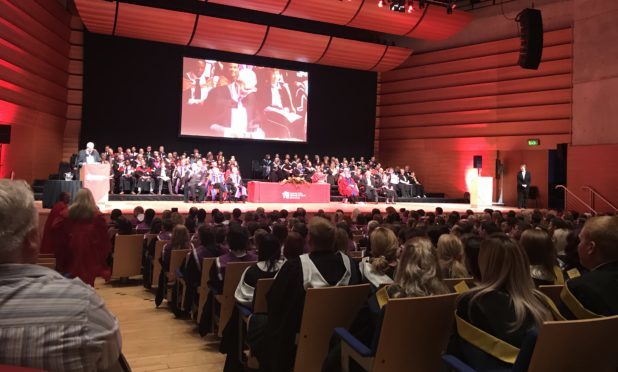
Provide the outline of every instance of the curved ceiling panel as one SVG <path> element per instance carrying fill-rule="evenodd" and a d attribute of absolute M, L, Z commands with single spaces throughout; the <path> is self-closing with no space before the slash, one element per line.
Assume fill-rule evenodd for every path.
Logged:
<path fill-rule="evenodd" d="M 185 45 L 189 42 L 196 20 L 197 15 L 187 13 L 149 7 L 140 6 L 124 3 L 119 3 L 118 14 L 116 24 L 115 35 Z"/>
<path fill-rule="evenodd" d="M 285 8 L 289 0 L 209 0 L 208 3 L 215 3 L 223 5 L 231 6 L 249 9 L 259 11 L 270 13 L 280 14 Z"/>
<path fill-rule="evenodd" d="M 307 0 L 290 0 L 289 5 L 281 15 L 287 16 L 314 20 L 329 23 L 343 25 L 351 21 L 357 12 L 363 1 L 359 0 L 341 1 Z"/>
<path fill-rule="evenodd" d="M 409 33 L 406 36 L 422 39 L 431 40 L 441 40 L 446 39 L 460 31 L 468 25 L 473 18 L 472 14 L 461 11 L 455 11 L 451 14 L 446 14 L 445 8 L 437 6 L 427 5 L 426 13 L 419 25 Z"/>
<path fill-rule="evenodd" d="M 355 69 L 368 70 L 374 67 L 382 57 L 387 47 L 383 45 L 369 43 L 352 40 L 337 38 L 333 38 L 325 54 L 318 62 L 322 64 Z"/>
<path fill-rule="evenodd" d="M 255 54 L 259 49 L 265 37 L 267 26 L 243 22 L 205 16 L 200 16 L 195 33 L 190 45 L 197 47 L 227 51 L 245 54 Z"/>
<path fill-rule="evenodd" d="M 423 11 L 417 10 L 411 13 L 406 12 L 402 13 L 389 10 L 387 6 L 383 7 L 378 7 L 376 1 L 365 1 L 361 9 L 357 15 L 347 26 L 399 35 L 403 35 L 411 30 L 419 21 L 422 17 Z"/>
<path fill-rule="evenodd" d="M 89 31 L 95 33 L 112 34 L 113 30 L 116 6 L 116 2 L 110 2 L 102 0 L 75 0 L 75 3 L 83 22 Z"/>
<path fill-rule="evenodd" d="M 315 63 L 323 55 L 325 50 L 329 44 L 329 36 L 308 33 L 278 28 L 270 27 L 267 33 L 266 40 L 257 55 L 262 56 L 311 63 Z"/>
<path fill-rule="evenodd" d="M 389 46 L 386 52 L 380 61 L 372 70 L 373 71 L 381 72 L 390 70 L 398 66 L 402 63 L 414 52 L 410 49 L 392 46 Z"/>

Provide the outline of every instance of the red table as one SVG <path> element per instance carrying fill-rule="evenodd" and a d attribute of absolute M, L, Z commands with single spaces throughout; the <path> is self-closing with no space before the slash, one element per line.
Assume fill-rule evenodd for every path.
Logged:
<path fill-rule="evenodd" d="M 330 202 L 330 184 L 326 183 L 304 184 L 286 184 L 252 181 L 248 183 L 248 202 L 276 203 L 326 203 Z"/>

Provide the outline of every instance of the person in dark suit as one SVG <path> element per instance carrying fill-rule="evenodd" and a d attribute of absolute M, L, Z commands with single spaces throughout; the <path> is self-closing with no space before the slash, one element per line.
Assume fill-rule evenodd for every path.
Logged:
<path fill-rule="evenodd" d="M 365 195 L 367 201 L 371 201 L 377 203 L 378 201 L 378 196 L 374 181 L 372 176 L 371 171 L 367 170 L 364 175 L 360 180 L 359 184 L 364 190 Z"/>
<path fill-rule="evenodd" d="M 590 271 L 580 276 L 567 281 L 561 294 L 561 298 L 564 306 L 560 309 L 565 316 L 572 319 L 576 318 L 581 319 L 618 315 L 618 216 L 598 216 L 588 220 L 579 234 L 580 242 L 578 246 L 578 254 L 582 265 Z"/>
<path fill-rule="evenodd" d="M 531 178 L 530 172 L 526 168 L 526 164 L 522 164 L 520 170 L 517 175 L 517 180 L 518 202 L 518 208 L 526 208 L 529 193 Z"/>
<path fill-rule="evenodd" d="M 76 167 L 80 167 L 84 164 L 89 163 L 101 163 L 101 157 L 97 150 L 94 147 L 94 143 L 88 142 L 85 149 L 79 151 L 78 156 L 76 162 Z"/>

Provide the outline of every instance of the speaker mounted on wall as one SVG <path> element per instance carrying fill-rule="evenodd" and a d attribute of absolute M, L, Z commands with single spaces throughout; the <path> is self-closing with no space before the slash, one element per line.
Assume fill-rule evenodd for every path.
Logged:
<path fill-rule="evenodd" d="M 537 9 L 526 8 L 517 15 L 516 20 L 519 24 L 521 45 L 520 48 L 519 65 L 525 69 L 538 69 L 542 58 L 543 42 L 543 27 L 541 11 Z"/>
<path fill-rule="evenodd" d="M 9 125 L 0 125 L 0 144 L 8 144 L 10 143 L 11 135 L 11 126 Z"/>
<path fill-rule="evenodd" d="M 476 155 L 474 156 L 473 157 L 473 167 L 476 169 L 482 169 L 482 156 L 480 155 Z"/>

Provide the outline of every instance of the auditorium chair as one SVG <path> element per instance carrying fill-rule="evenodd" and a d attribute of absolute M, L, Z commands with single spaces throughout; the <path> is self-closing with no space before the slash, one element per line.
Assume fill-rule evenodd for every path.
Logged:
<path fill-rule="evenodd" d="M 56 266 L 56 259 L 54 255 L 55 254 L 40 254 L 37 260 L 37 265 L 49 268 L 53 270 L 55 270 Z"/>
<path fill-rule="evenodd" d="M 367 371 L 382 372 L 405 371 L 439 371 L 441 366 L 441 355 L 445 350 L 452 331 L 457 294 L 453 294 L 419 297 L 389 299 L 381 314 L 382 322 L 378 342 L 374 349 L 362 343 L 345 328 L 337 328 L 336 333 L 341 339 L 341 364 L 343 372 L 349 371 L 350 357 Z"/>
<path fill-rule="evenodd" d="M 564 288 L 564 285 L 539 285 L 538 290 L 544 294 L 554 302 L 554 304 L 558 305 L 562 303 L 560 296 L 561 293 Z"/>
<path fill-rule="evenodd" d="M 618 316 L 569 321 L 546 321 L 538 330 L 534 329 L 528 332 L 513 366 L 512 371 L 544 372 L 548 371 L 575 372 L 581 371 L 614 372 L 618 369 L 618 339 L 616 335 L 618 331 Z M 455 371 L 464 372 L 475 372 L 473 368 L 456 357 L 448 354 L 441 357 L 446 365 Z"/>
<path fill-rule="evenodd" d="M 165 272 L 167 288 L 166 297 L 168 302 L 172 302 L 171 293 L 171 289 L 176 283 L 176 275 L 177 271 L 185 260 L 186 256 L 190 253 L 190 249 L 182 249 L 178 250 L 171 250 L 170 262 L 169 271 Z"/>
<path fill-rule="evenodd" d="M 201 318 L 201 314 L 207 298 L 211 289 L 208 286 L 209 275 L 212 267 L 215 262 L 216 258 L 204 258 L 202 261 L 202 265 L 200 285 L 197 290 L 198 294 L 197 309 L 198 310 L 194 311 L 196 318 L 195 318 L 198 323 Z"/>
<path fill-rule="evenodd" d="M 294 367 L 294 372 L 307 372 L 320 371 L 323 362 L 329 350 L 329 342 L 336 327 L 343 327 L 348 328 L 361 308 L 365 304 L 370 293 L 370 284 L 348 286 L 338 286 L 319 288 L 309 288 L 306 294 L 300 329 L 297 339 L 297 349 Z"/>
<path fill-rule="evenodd" d="M 459 293 L 455 287 L 460 283 L 463 281 L 469 289 L 475 285 L 475 279 L 471 277 L 466 277 L 468 278 L 451 278 L 443 279 L 443 281 L 451 291 L 452 292 L 457 292 Z"/>
<path fill-rule="evenodd" d="M 160 240 L 156 242 L 155 247 L 154 255 L 152 263 L 152 271 L 151 269 L 152 274 L 151 278 L 152 288 L 158 287 L 158 279 L 162 269 L 160 261 L 162 254 L 163 247 L 170 241 Z"/>
<path fill-rule="evenodd" d="M 112 271 L 111 278 L 129 278 L 129 277 L 141 275 L 142 271 L 142 260 L 144 236 L 142 235 L 116 235 L 115 238 Z"/>
<path fill-rule="evenodd" d="M 220 310 L 218 316 L 214 310 L 213 313 L 213 317 L 215 320 L 215 324 L 218 324 L 218 336 L 222 337 L 223 330 L 231 316 L 234 307 L 236 303 L 234 295 L 241 277 L 246 268 L 257 262 L 233 262 L 227 264 L 225 270 L 225 275 L 223 283 L 223 289 L 222 293 L 215 296 L 215 301 L 220 304 Z"/>

